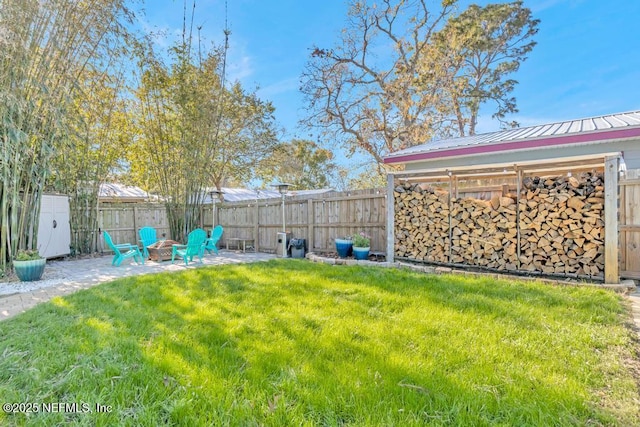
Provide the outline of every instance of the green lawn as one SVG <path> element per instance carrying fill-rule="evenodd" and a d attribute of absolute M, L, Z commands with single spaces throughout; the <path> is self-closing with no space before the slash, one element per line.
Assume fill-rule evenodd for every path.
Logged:
<path fill-rule="evenodd" d="M 587 287 L 569 287 L 461 276 L 432 276 L 406 271 L 355 266 L 331 266 L 298 260 L 275 260 L 267 263 L 212 267 L 122 279 L 43 304 L 18 317 L 0 323 L 0 402 L 47 403 L 46 411 L 55 413 L 6 414 L 0 410 L 0 425 L 57 425 L 62 423 L 111 426 L 204 425 L 462 425 L 467 426 L 640 425 L 638 384 L 632 374 L 637 349 L 627 324 L 629 317 L 623 299 L 614 293 Z M 52 403 L 78 404 L 76 413 L 67 412 Z M 95 413 L 96 404 L 111 406 L 110 412 Z"/>

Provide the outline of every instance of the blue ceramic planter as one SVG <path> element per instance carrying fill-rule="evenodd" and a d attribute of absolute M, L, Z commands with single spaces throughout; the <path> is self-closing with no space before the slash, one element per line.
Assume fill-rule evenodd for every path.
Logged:
<path fill-rule="evenodd" d="M 341 239 L 335 239 L 336 249 L 336 250 L 338 254 L 341 258 L 345 258 L 351 255 L 352 253 L 352 242 L 351 240 Z"/>
<path fill-rule="evenodd" d="M 45 268 L 46 262 L 45 257 L 40 259 L 25 261 L 13 261 L 13 267 L 16 274 L 21 281 L 33 281 L 40 280 L 43 274 Z"/>
<path fill-rule="evenodd" d="M 354 247 L 353 248 L 353 254 L 355 259 L 360 260 L 367 260 L 369 254 L 370 248 Z"/>

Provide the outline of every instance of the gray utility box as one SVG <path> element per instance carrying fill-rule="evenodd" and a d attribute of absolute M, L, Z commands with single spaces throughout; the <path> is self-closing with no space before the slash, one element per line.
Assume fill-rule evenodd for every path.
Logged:
<path fill-rule="evenodd" d="M 290 239 L 289 244 L 291 255 L 292 258 L 304 258 L 307 250 L 306 245 L 306 239 L 296 238 L 292 238 L 294 239 Z"/>
<path fill-rule="evenodd" d="M 288 232 L 277 232 L 277 239 L 276 248 L 275 252 L 277 257 L 281 257 L 285 258 L 290 256 L 289 242 L 291 238 L 292 233 Z"/>

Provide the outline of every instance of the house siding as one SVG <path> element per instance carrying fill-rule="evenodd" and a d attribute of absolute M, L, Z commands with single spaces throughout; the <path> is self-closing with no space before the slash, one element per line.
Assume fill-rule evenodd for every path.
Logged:
<path fill-rule="evenodd" d="M 604 142 L 566 146 L 546 147 L 538 149 L 518 150 L 503 152 L 450 157 L 410 162 L 405 164 L 405 171 L 412 171 L 438 169 L 442 170 L 473 166 L 480 167 L 491 165 L 506 165 L 510 166 L 524 162 L 539 161 L 539 162 L 556 161 L 584 156 L 595 156 L 621 152 L 627 169 L 640 169 L 640 138 L 622 141 Z"/>

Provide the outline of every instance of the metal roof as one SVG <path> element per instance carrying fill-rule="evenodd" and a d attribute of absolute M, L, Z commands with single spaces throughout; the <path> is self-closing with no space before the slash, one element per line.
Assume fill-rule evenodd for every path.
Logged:
<path fill-rule="evenodd" d="M 128 186 L 116 183 L 105 183 L 100 185 L 98 197 L 103 198 L 132 199 L 145 199 L 149 198 L 149 194 L 140 188 L 135 186 Z"/>
<path fill-rule="evenodd" d="M 100 185 L 99 192 L 99 197 L 103 199 L 112 199 L 122 201 L 159 200 L 158 196 L 151 195 L 140 188 L 135 186 L 128 186 L 116 183 L 106 183 Z M 247 201 L 249 200 L 254 201 L 258 199 L 263 199 L 280 198 L 281 194 L 276 190 L 271 190 L 267 189 L 261 190 L 256 190 L 240 188 L 234 188 L 222 187 L 225 202 Z M 286 196 L 313 195 L 333 191 L 332 189 L 320 189 L 316 190 L 289 190 Z M 211 197 L 207 189 L 201 201 L 205 204 L 211 204 Z"/>
<path fill-rule="evenodd" d="M 635 111 L 526 127 L 469 136 L 434 141 L 405 149 L 391 154 L 384 158 L 385 163 L 399 163 L 432 159 L 461 155 L 479 154 L 567 144 L 591 142 L 640 136 L 640 111 Z"/>
<path fill-rule="evenodd" d="M 280 198 L 281 194 L 277 190 L 261 189 L 251 190 L 253 189 L 233 188 L 222 187 L 221 189 L 225 202 L 250 201 L 275 198 Z M 289 190 L 286 196 L 311 195 L 325 193 L 334 190 L 330 189 L 320 189 L 316 190 Z M 211 204 L 211 197 L 207 190 L 203 203 L 206 204 Z"/>

